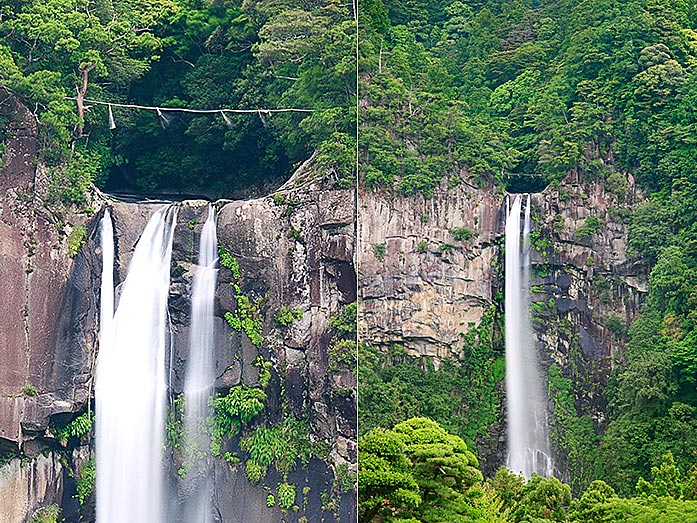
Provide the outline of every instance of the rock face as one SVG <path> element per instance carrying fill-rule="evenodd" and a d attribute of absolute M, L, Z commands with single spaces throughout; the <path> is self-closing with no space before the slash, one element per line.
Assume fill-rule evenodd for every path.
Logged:
<path fill-rule="evenodd" d="M 569 180 L 557 190 L 548 190 L 533 197 L 533 207 L 539 220 L 540 241 L 533 257 L 533 300 L 534 327 L 546 367 L 556 362 L 565 377 L 576 380 L 577 407 L 580 413 L 591 414 L 599 424 L 603 421 L 606 402 L 602 392 L 613 365 L 622 360 L 627 328 L 635 316 L 643 294 L 648 291 L 647 267 L 639 260 L 629 256 L 627 247 L 629 211 L 641 198 L 630 177 L 626 189 L 618 193 L 607 191 L 600 182 L 577 184 Z"/>
<path fill-rule="evenodd" d="M 403 344 L 410 354 L 445 358 L 452 354 L 453 346 L 462 332 L 466 332 L 471 324 L 477 324 L 493 301 L 495 271 L 494 264 L 499 251 L 496 242 L 500 219 L 501 197 L 491 188 L 480 190 L 465 186 L 440 192 L 432 198 L 417 196 L 407 198 L 384 193 L 362 192 L 359 201 L 359 256 L 362 319 L 359 323 L 361 338 L 372 344 L 385 346 L 395 343 Z M 462 228 L 472 231 L 472 239 L 457 242 L 452 231 Z"/>
<path fill-rule="evenodd" d="M 502 253 L 505 195 L 492 187 L 478 188 L 463 184 L 454 188 L 442 188 L 431 198 L 402 196 L 364 190 L 359 197 L 359 254 L 361 313 L 358 324 L 362 342 L 376 346 L 403 345 L 411 356 L 428 356 L 438 362 L 459 355 L 459 335 L 479 323 L 485 311 L 494 304 L 501 308 L 504 278 Z M 579 181 L 571 175 L 557 187 L 532 195 L 533 232 L 532 277 L 534 331 L 545 376 L 554 363 L 563 377 L 573 381 L 576 415 L 590 415 L 598 426 L 603 423 L 606 404 L 603 391 L 614 362 L 621 360 L 627 327 L 635 315 L 643 293 L 648 289 L 646 267 L 627 253 L 628 226 L 626 220 L 632 206 L 641 199 L 630 177 L 624 186 L 611 192 L 599 181 Z M 477 443 L 489 473 L 505 461 L 505 440 L 500 423 L 492 426 L 487 443 Z M 565 473 L 565 457 L 558 453 L 560 472 Z M 505 421 L 505 404 L 498 419 Z"/>
<path fill-rule="evenodd" d="M 354 193 L 324 188 L 321 180 L 312 180 L 313 166 L 308 163 L 272 198 L 218 202 L 218 240 L 239 263 L 241 275 L 236 281 L 228 269 L 220 269 L 216 305 L 217 388 L 222 391 L 236 385 L 255 386 L 259 379 L 259 357 L 271 363 L 271 379 L 263 418 L 270 424 L 279 421 L 285 404 L 292 414 L 310 419 L 312 431 L 308 438 L 328 443 L 330 467 L 320 461 L 310 466 L 314 472 L 311 478 L 302 468 L 296 473 L 298 489 L 314 493 L 301 499 L 302 509 L 285 516 L 276 508 L 266 507 L 266 490 L 245 480 L 242 464 L 232 468 L 223 461 L 216 465 L 216 507 L 221 521 L 297 521 L 316 513 L 326 522 L 355 520 L 355 491 L 344 492 L 333 482 L 340 464 L 356 471 L 356 428 L 355 377 L 349 369 L 329 369 L 329 349 L 335 334 L 328 320 L 357 297 L 354 263 L 355 203 Z M 36 194 L 38 185 L 45 185 L 45 171 L 35 169 L 36 137 L 32 118 L 18 105 L 15 137 L 9 145 L 0 177 L 0 343 L 0 454 L 22 452 L 30 458 L 45 450 L 62 449 L 47 429 L 51 424 L 64 424 L 85 410 L 92 396 L 92 378 L 97 349 L 101 260 L 98 227 L 104 205 L 111 207 L 116 237 L 115 284 L 123 283 L 134 248 L 149 217 L 163 204 L 118 202 L 97 194 L 91 204 L 97 211 L 90 217 L 83 214 L 51 215 Z M 207 201 L 181 202 L 175 234 L 169 306 L 172 329 L 172 395 L 181 391 L 187 354 L 191 280 L 195 269 L 200 232 L 207 212 Z M 27 470 L 45 466 L 44 460 L 57 460 L 53 453 L 49 458 L 36 457 L 26 470 L 15 470 L 14 461 L 0 469 L 0 504 L 3 522 L 23 523 L 41 506 L 62 502 L 63 482 L 50 480 L 54 486 L 39 497 L 38 473 L 27 479 Z M 259 349 L 246 335 L 229 329 L 223 313 L 236 311 L 237 304 L 232 283 L 238 284 L 243 294 L 260 298 L 264 341 Z M 302 309 L 303 316 L 284 329 L 277 326 L 273 317 L 283 306 Z M 72 229 L 85 225 L 85 242 L 73 259 L 69 254 L 67 237 Z M 32 492 L 25 502 L 5 500 L 6 485 Z M 259 514 L 239 510 L 249 500 L 259 498 Z M 57 465 L 44 475 L 56 478 L 62 469 Z M 319 500 L 320 490 L 334 501 Z M 279 394 L 287 390 L 285 402 Z"/>
<path fill-rule="evenodd" d="M 44 456 L 40 455 L 27 464 L 23 464 L 20 459 L 15 459 L 0 469 L 0 523 L 14 523 L 18 521 L 28 521 L 39 509 L 44 508 L 60 500 L 63 492 L 63 469 L 56 455 Z"/>
<path fill-rule="evenodd" d="M 83 215 L 71 214 L 64 217 L 64 225 L 59 225 L 37 198 L 45 173 L 33 166 L 36 149 L 35 124 L 24 108 L 17 105 L 17 120 L 13 122 L 14 137 L 4 158 L 0 183 L 0 351 L 2 361 L 0 368 L 0 452 L 22 449 L 31 456 L 39 449 L 31 441 L 44 433 L 52 416 L 74 413 L 85 405 L 89 396 L 96 324 L 94 286 L 97 282 L 98 260 L 87 250 L 72 258 L 69 254 L 67 232 L 85 225 L 87 237 L 94 233 L 94 222 Z"/>

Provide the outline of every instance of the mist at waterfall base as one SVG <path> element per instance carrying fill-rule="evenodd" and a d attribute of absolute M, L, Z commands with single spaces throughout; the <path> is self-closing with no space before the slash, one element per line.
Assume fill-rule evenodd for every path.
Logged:
<path fill-rule="evenodd" d="M 534 473 L 549 478 L 553 473 L 553 462 L 550 449 L 546 405 L 546 396 L 543 389 L 538 359 L 533 340 L 530 313 L 530 195 L 527 196 L 523 220 L 521 220 L 522 207 L 522 195 L 517 195 L 512 204 L 508 199 L 505 232 L 505 321 L 506 379 L 508 436 L 507 468 L 513 472 L 522 474 L 528 480 Z M 522 225 L 522 244 L 521 239 L 521 221 Z"/>

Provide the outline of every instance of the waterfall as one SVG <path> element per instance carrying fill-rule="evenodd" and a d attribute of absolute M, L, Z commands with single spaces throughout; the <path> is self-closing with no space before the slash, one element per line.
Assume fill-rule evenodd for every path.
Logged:
<path fill-rule="evenodd" d="M 165 355 L 168 335 L 167 304 L 169 289 L 171 250 L 177 210 L 173 205 L 158 210 L 149 221 L 135 249 L 112 322 L 103 321 L 97 365 L 95 393 L 96 411 L 96 469 L 97 523 L 163 523 L 163 488 L 162 455 L 164 426 L 164 409 L 166 396 Z M 103 287 L 102 303 L 104 313 L 108 316 L 108 298 L 113 292 L 113 285 L 103 281 Z M 106 240 L 106 226 L 101 239 Z"/>
<path fill-rule="evenodd" d="M 114 269 L 114 246 L 113 227 L 110 210 L 106 209 L 100 222 L 101 242 L 102 257 L 103 263 L 101 277 L 100 310 L 100 330 L 99 334 L 100 344 L 100 352 L 107 343 L 108 344 L 110 330 L 111 332 L 114 309 L 114 281 L 113 277 Z"/>
<path fill-rule="evenodd" d="M 549 443 L 546 404 L 536 351 L 534 346 L 529 313 L 530 279 L 530 198 L 528 194 L 524 214 L 523 241 L 521 246 L 521 217 L 522 199 L 519 194 L 512 203 L 507 202 L 507 216 L 505 230 L 505 319 L 506 375 L 508 428 L 508 445 L 507 466 L 511 471 L 523 474 L 528 480 L 533 473 L 548 477 L 554 472 Z"/>
<path fill-rule="evenodd" d="M 205 423 L 210 411 L 208 401 L 213 392 L 213 384 L 215 377 L 214 328 L 214 301 L 217 272 L 217 244 L 215 207 L 211 205 L 201 233 L 198 262 L 193 279 L 191 301 L 192 301 L 189 353 L 186 366 L 184 431 L 186 440 L 185 451 L 190 454 L 187 458 L 193 466 L 185 478 L 185 486 L 188 495 L 184 510 L 187 523 L 211 523 L 210 474 L 208 462 L 204 457 L 210 443 L 207 437 Z"/>

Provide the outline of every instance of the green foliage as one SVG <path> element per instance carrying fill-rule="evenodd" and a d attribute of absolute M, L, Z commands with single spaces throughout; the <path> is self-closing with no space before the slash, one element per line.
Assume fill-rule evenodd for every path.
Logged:
<path fill-rule="evenodd" d="M 429 244 L 427 240 L 421 240 L 417 245 L 417 252 L 418 252 L 422 254 L 426 253 L 428 250 L 428 246 Z"/>
<path fill-rule="evenodd" d="M 329 323 L 336 330 L 340 337 L 347 339 L 355 339 L 357 328 L 357 302 L 353 302 L 346 305 L 342 311 L 338 315 L 331 317 Z"/>
<path fill-rule="evenodd" d="M 451 234 L 456 241 L 463 242 L 467 242 L 477 237 L 477 233 L 475 230 L 465 227 L 460 227 L 451 230 Z"/>
<path fill-rule="evenodd" d="M 357 479 L 356 472 L 350 470 L 348 464 L 342 463 L 337 467 L 335 476 L 336 478 L 339 490 L 344 493 L 349 491 L 356 485 Z"/>
<path fill-rule="evenodd" d="M 478 513 L 476 498 L 483 494 L 479 488 L 483 477 L 477 468 L 478 462 L 460 437 L 448 433 L 436 423 L 425 418 L 413 418 L 395 426 L 393 430 L 378 428 L 371 431 L 359 440 L 359 521 L 367 522 L 385 515 L 397 515 L 396 521 L 417 521 L 433 523 L 440 521 L 467 521 Z"/>
<path fill-rule="evenodd" d="M 236 292 L 235 297 L 237 308 L 234 312 L 225 312 L 224 317 L 229 326 L 234 330 L 245 333 L 253 344 L 260 348 L 263 341 L 263 327 L 261 310 L 267 299 L 262 297 L 253 298 L 242 293 L 238 284 L 234 286 Z"/>
<path fill-rule="evenodd" d="M 218 394 L 212 401 L 213 410 L 214 414 L 211 433 L 211 451 L 213 455 L 220 456 L 223 439 L 232 437 L 238 434 L 243 425 L 247 424 L 258 414 L 263 410 L 265 401 L 267 397 L 265 391 L 259 388 L 249 388 L 239 385 L 230 389 L 227 395 Z"/>
<path fill-rule="evenodd" d="M 279 181 L 288 177 L 295 166 L 316 151 L 316 169 L 329 170 L 339 185 L 350 185 L 355 178 L 355 131 L 356 127 L 355 48 L 356 25 L 349 6 L 326 0 L 311 5 L 296 1 L 280 4 L 264 0 L 225 4 L 160 0 L 83 3 L 75 0 L 27 1 L 6 5 L 1 19 L 0 86 L 6 87 L 37 114 L 45 159 L 55 164 L 70 161 L 70 173 L 56 169 L 58 196 L 67 201 L 81 201 L 84 197 L 83 185 L 71 183 L 91 177 L 101 185 L 125 172 L 130 189 L 196 191 L 219 194 L 255 185 L 261 180 Z M 313 113 L 299 113 L 231 115 L 225 120 L 217 115 L 166 114 L 169 125 L 163 131 L 153 111 L 135 112 L 113 107 L 118 130 L 107 129 L 107 107 L 94 105 L 79 119 L 74 102 L 65 98 L 76 95 L 116 102 L 124 100 L 141 104 L 193 108 L 311 108 Z M 75 144 L 94 156 L 88 164 L 74 162 Z"/>
<path fill-rule="evenodd" d="M 356 341 L 343 339 L 344 340 L 337 340 L 330 345 L 328 352 L 329 365 L 328 370 L 330 371 L 337 371 L 343 368 L 355 369 L 357 361 L 357 345 Z"/>
<path fill-rule="evenodd" d="M 259 385 L 262 389 L 266 389 L 268 385 L 271 378 L 271 374 L 270 370 L 273 365 L 272 361 L 267 361 L 259 354 L 254 360 L 253 365 L 259 369 L 258 380 Z"/>
<path fill-rule="evenodd" d="M 373 244 L 374 252 L 375 257 L 380 261 L 383 261 L 384 259 L 385 252 L 386 248 L 386 243 L 382 242 L 384 243 L 381 243 Z"/>
<path fill-rule="evenodd" d="M 270 428 L 262 426 L 256 427 L 250 434 L 240 440 L 240 448 L 249 455 L 245 465 L 245 474 L 250 481 L 257 483 L 265 476 L 270 465 L 280 472 L 287 473 L 292 471 L 298 461 L 306 466 L 312 456 L 322 458 L 325 450 L 323 445 L 318 442 L 312 442 L 308 436 L 311 432 L 308 422 L 299 420 L 288 416 L 283 422 Z M 281 501 L 279 497 L 279 506 Z"/>
<path fill-rule="evenodd" d="M 29 520 L 29 523 L 57 523 L 60 512 L 60 508 L 57 504 L 53 504 L 46 507 L 39 509 L 37 513 Z"/>
<path fill-rule="evenodd" d="M 38 389 L 33 385 L 31 384 L 25 384 L 27 385 L 23 386 L 22 391 L 25 396 L 33 397 L 38 395 L 39 393 Z"/>
<path fill-rule="evenodd" d="M 671 452 L 667 452 L 663 457 L 660 467 L 651 467 L 652 482 L 648 482 L 641 477 L 637 483 L 637 493 L 644 497 L 654 496 L 659 497 L 671 497 L 677 499 L 681 498 L 683 494 L 683 487 L 681 475 L 676 465 Z"/>
<path fill-rule="evenodd" d="M 447 243 L 441 243 L 439 246 L 438 251 L 441 253 L 447 253 L 449 254 L 453 248 L 455 248 L 456 247 L 451 244 Z"/>
<path fill-rule="evenodd" d="M 462 338 L 459 357 L 444 360 L 436 371 L 431 359 L 408 356 L 402 346 L 393 346 L 386 353 L 365 345 L 359 345 L 359 380 L 358 397 L 361 408 L 359 412 L 359 430 L 362 435 L 376 427 L 392 426 L 411 417 L 422 416 L 428 417 L 439 423 L 448 431 L 458 435 L 471 444 L 479 437 L 485 437 L 491 427 L 500 417 L 501 388 L 497 386 L 503 381 L 505 364 L 501 347 L 501 318 L 496 309 L 492 307 L 484 316 L 479 326 L 471 328 Z"/>
<path fill-rule="evenodd" d="M 167 421 L 165 427 L 165 432 L 167 444 L 173 449 L 180 449 L 183 439 L 183 427 L 184 403 L 185 399 L 184 394 L 179 394 L 174 399 L 172 407 L 168 411 Z"/>
<path fill-rule="evenodd" d="M 389 514 L 399 510 L 403 510 L 417 507 L 421 502 L 418 487 L 411 470 L 412 466 L 406 455 L 406 447 L 401 437 L 392 431 L 380 428 L 373 430 L 361 438 L 359 444 L 359 521 L 368 522 L 381 513 Z"/>
<path fill-rule="evenodd" d="M 239 264 L 235 258 L 220 244 L 218 247 L 220 265 L 230 270 L 233 277 L 231 284 L 235 291 L 235 297 L 237 308 L 234 312 L 225 311 L 224 318 L 230 327 L 234 330 L 245 333 L 253 344 L 260 347 L 263 342 L 263 323 L 262 310 L 267 300 L 265 297 L 261 297 L 249 296 L 243 293 L 239 284 L 241 277 L 241 273 Z"/>
<path fill-rule="evenodd" d="M 68 253 L 70 257 L 75 257 L 77 254 L 81 246 L 85 245 L 86 235 L 86 228 L 84 224 L 80 226 L 73 228 L 70 233 L 67 237 Z"/>
<path fill-rule="evenodd" d="M 534 474 L 531 479 L 519 490 L 517 506 L 513 514 L 514 521 L 534 521 L 539 520 L 561 522 L 567 522 L 566 510 L 571 502 L 571 492 L 569 486 L 561 483 L 557 478 L 548 479 Z"/>
<path fill-rule="evenodd" d="M 288 326 L 294 321 L 303 318 L 303 310 L 299 307 L 291 308 L 287 306 L 283 305 L 279 310 L 274 316 L 274 320 L 279 328 L 283 328 Z"/>
<path fill-rule="evenodd" d="M 271 508 L 271 507 L 275 506 L 276 502 L 275 498 L 273 494 L 268 494 L 267 497 L 266 503 L 267 507 Z"/>
<path fill-rule="evenodd" d="M 81 438 L 89 433 L 93 428 L 95 416 L 91 410 L 80 415 L 63 427 L 58 427 L 52 426 L 50 429 L 57 440 L 66 443 L 70 437 Z"/>
<path fill-rule="evenodd" d="M 576 231 L 576 235 L 578 239 L 586 241 L 590 240 L 600 227 L 601 223 L 597 217 L 593 216 L 588 216 L 582 225 L 578 227 Z"/>
<path fill-rule="evenodd" d="M 235 258 L 231 255 L 227 249 L 220 244 L 218 247 L 219 258 L 219 262 L 221 266 L 226 268 L 230 270 L 235 280 L 239 280 L 241 278 L 241 274 L 239 264 Z"/>
<path fill-rule="evenodd" d="M 283 482 L 278 485 L 278 505 L 281 510 L 285 512 L 291 508 L 294 504 L 295 499 L 296 495 L 296 490 L 294 485 Z"/>
<path fill-rule="evenodd" d="M 50 197 L 68 204 L 84 205 L 87 200 L 87 192 L 91 185 L 98 175 L 101 167 L 99 154 L 93 151 L 77 149 L 73 152 L 66 164 L 60 167 L 53 167 L 50 172 L 50 184 L 49 191 Z"/>
<path fill-rule="evenodd" d="M 94 460 L 89 460 L 79 471 L 78 476 L 76 480 L 77 498 L 81 506 L 84 505 L 86 500 L 92 493 L 94 489 L 96 470 Z"/>

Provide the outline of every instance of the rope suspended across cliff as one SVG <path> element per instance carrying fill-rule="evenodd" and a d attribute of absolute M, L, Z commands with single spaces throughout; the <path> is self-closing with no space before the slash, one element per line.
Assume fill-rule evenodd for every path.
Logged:
<path fill-rule="evenodd" d="M 310 113 L 315 111 L 313 109 L 297 108 L 267 109 L 231 109 L 227 108 L 215 109 L 195 109 L 172 107 L 144 106 L 135 104 L 126 104 L 111 102 L 107 102 L 88 99 L 83 99 L 86 103 L 116 107 L 130 108 L 166 112 L 174 112 L 197 113 L 205 114 L 226 113 L 246 113 L 250 114 L 259 113 L 264 114 L 293 112 Z M 77 100 L 77 97 L 69 97 L 66 99 Z"/>
<path fill-rule="evenodd" d="M 231 129 L 235 126 L 226 113 L 237 114 L 258 114 L 265 128 L 267 123 L 263 116 L 275 113 L 313 113 L 314 109 L 294 108 L 268 109 L 232 109 L 228 108 L 212 109 L 194 109 L 178 107 L 169 107 L 149 106 L 92 100 L 78 96 L 65 98 L 76 101 L 78 105 L 78 113 L 81 119 L 84 117 L 84 111 L 88 108 L 85 104 L 103 105 L 108 106 L 108 118 L 109 128 L 112 130 L 116 128 L 116 122 L 112 111 L 112 107 L 117 107 L 144 110 L 155 111 L 163 129 L 167 127 L 171 122 L 171 118 L 164 113 L 174 113 L 172 112 L 203 114 L 220 114 L 228 128 Z"/>

